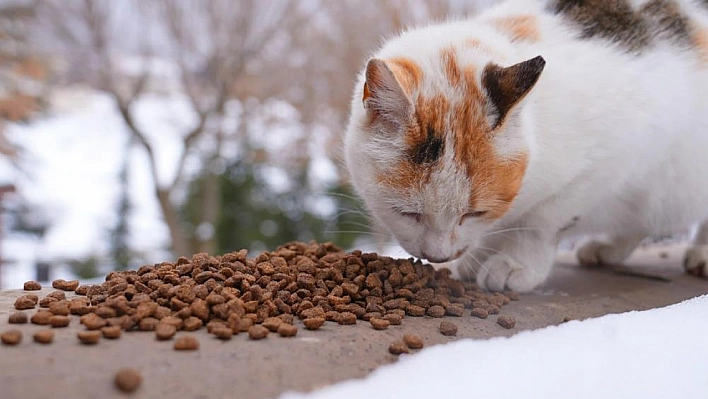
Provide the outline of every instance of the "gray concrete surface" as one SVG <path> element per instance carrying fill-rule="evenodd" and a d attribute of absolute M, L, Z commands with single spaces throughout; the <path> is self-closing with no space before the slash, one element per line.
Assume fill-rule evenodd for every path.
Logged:
<path fill-rule="evenodd" d="M 115 341 L 102 340 L 97 346 L 85 346 L 78 343 L 75 332 L 81 329 L 76 317 L 69 328 L 55 329 L 55 343 L 45 346 L 32 342 L 32 333 L 43 327 L 31 325 L 9 326 L 6 320 L 15 298 L 23 294 L 22 290 L 0 291 L 0 331 L 18 327 L 24 334 L 23 342 L 15 347 L 0 346 L 0 398 L 117 398 L 127 396 L 114 389 L 111 379 L 118 368 L 131 366 L 140 370 L 144 378 L 143 385 L 132 397 L 158 398 L 272 398 L 287 390 L 307 391 L 342 380 L 363 377 L 379 366 L 397 361 L 386 351 L 390 342 L 408 332 L 420 334 L 427 346 L 442 344 L 461 338 L 485 339 L 490 337 L 511 335 L 523 330 L 536 329 L 561 323 L 564 318 L 581 319 L 615 313 L 660 307 L 708 293 L 708 281 L 683 274 L 679 267 L 680 249 L 672 247 L 643 250 L 633 257 L 629 270 L 638 270 L 642 276 L 624 274 L 625 269 L 587 269 L 576 266 L 569 254 L 561 254 L 551 279 L 535 293 L 523 296 L 503 309 L 503 313 L 517 318 L 517 327 L 507 331 L 495 323 L 495 315 L 484 321 L 467 315 L 461 318 L 445 318 L 459 325 L 458 337 L 444 337 L 436 331 L 441 319 L 421 318 L 406 318 L 401 326 L 393 326 L 385 331 L 374 331 L 368 324 L 360 321 L 356 326 L 339 326 L 329 322 L 319 331 L 300 330 L 296 338 L 286 339 L 272 335 L 261 341 L 250 341 L 243 333 L 226 342 L 215 339 L 202 330 L 196 333 L 202 347 L 196 352 L 177 352 L 172 349 L 173 342 L 157 342 L 152 333 L 132 332 Z M 51 289 L 43 289 L 40 297 Z"/>

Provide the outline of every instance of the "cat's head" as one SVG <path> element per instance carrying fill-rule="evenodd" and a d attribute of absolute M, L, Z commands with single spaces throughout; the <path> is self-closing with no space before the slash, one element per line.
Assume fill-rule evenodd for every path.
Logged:
<path fill-rule="evenodd" d="M 528 139 L 522 118 L 522 101 L 536 83 L 545 65 L 543 58 L 538 57 L 510 66 L 503 66 L 490 62 L 483 65 L 466 65 L 460 61 L 454 49 L 441 50 L 439 58 L 422 66 L 409 58 L 371 58 L 358 84 L 352 106 L 352 115 L 345 143 L 347 163 L 354 185 L 373 215 L 389 229 L 403 248 L 413 255 L 434 262 L 443 262 L 457 258 L 507 213 L 519 191 L 528 161 Z"/>

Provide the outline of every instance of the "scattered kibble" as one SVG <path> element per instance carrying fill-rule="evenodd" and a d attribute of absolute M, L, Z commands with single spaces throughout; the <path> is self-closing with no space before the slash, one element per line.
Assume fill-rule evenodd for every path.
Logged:
<path fill-rule="evenodd" d="M 67 291 L 73 291 L 77 289 L 79 285 L 79 281 L 78 280 L 74 280 L 68 281 L 61 279 L 57 279 L 52 282 L 52 287 L 60 290 Z"/>
<path fill-rule="evenodd" d="M 24 283 L 23 289 L 26 291 L 32 291 L 41 290 L 42 288 L 41 284 L 35 281 L 28 281 Z"/>
<path fill-rule="evenodd" d="M 424 343 L 421 337 L 415 334 L 404 334 L 403 338 L 403 342 L 407 345 L 408 348 L 413 349 L 419 349 L 423 348 L 424 344 Z"/>
<path fill-rule="evenodd" d="M 85 331 L 79 331 L 77 334 L 79 341 L 84 344 L 91 345 L 98 343 L 102 335 L 101 331 L 93 330 L 89 330 Z"/>
<path fill-rule="evenodd" d="M 285 337 L 292 337 L 296 335 L 298 331 L 298 328 L 294 325 L 283 322 L 279 326 L 277 331 L 280 336 Z"/>
<path fill-rule="evenodd" d="M 440 323 L 439 330 L 442 335 L 449 336 L 455 336 L 457 333 L 458 329 L 457 325 L 451 322 L 444 321 Z"/>
<path fill-rule="evenodd" d="M 407 345 L 402 341 L 395 341 L 390 344 L 388 349 L 390 354 L 398 355 L 406 353 L 409 353 L 409 349 Z"/>
<path fill-rule="evenodd" d="M 503 327 L 503 328 L 508 329 L 514 328 L 515 324 L 515 318 L 511 316 L 503 315 L 501 315 L 497 317 L 497 324 L 498 324 Z"/>
<path fill-rule="evenodd" d="M 131 368 L 125 368 L 119 370 L 115 375 L 114 382 L 116 387 L 120 390 L 124 392 L 133 392 L 138 389 L 142 382 L 142 377 L 139 371 L 135 369 Z"/>
<path fill-rule="evenodd" d="M 174 349 L 177 350 L 199 350 L 199 343 L 197 339 L 191 335 L 186 335 L 179 337 L 175 340 Z"/>
<path fill-rule="evenodd" d="M 35 342 L 42 344 L 49 344 L 53 342 L 54 334 L 55 333 L 51 330 L 47 329 L 43 330 L 40 330 L 34 333 L 33 338 Z"/>
<path fill-rule="evenodd" d="M 19 330 L 9 330 L 0 334 L 0 340 L 4 345 L 8 345 L 13 346 L 19 344 L 22 340 L 22 332 Z"/>
<path fill-rule="evenodd" d="M 387 329 L 390 325 L 391 324 L 389 320 L 378 318 L 373 318 L 369 321 L 371 325 L 375 330 L 382 330 Z"/>
<path fill-rule="evenodd" d="M 23 310 L 32 309 L 36 306 L 39 300 L 38 296 L 33 294 L 27 294 L 21 296 L 15 300 L 14 305 L 15 309 L 19 310 Z"/>
<path fill-rule="evenodd" d="M 28 321 L 28 317 L 26 313 L 21 311 L 19 312 L 15 312 L 10 315 L 8 319 L 8 323 L 11 324 L 26 324 Z"/>
<path fill-rule="evenodd" d="M 248 331 L 249 338 L 255 340 L 259 340 L 267 337 L 269 330 L 261 325 L 253 325 Z"/>

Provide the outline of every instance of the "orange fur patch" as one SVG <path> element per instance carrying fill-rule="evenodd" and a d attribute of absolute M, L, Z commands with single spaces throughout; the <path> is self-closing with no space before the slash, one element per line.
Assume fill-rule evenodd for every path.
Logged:
<path fill-rule="evenodd" d="M 700 61 L 703 66 L 708 66 L 708 29 L 703 29 L 698 27 L 694 27 L 693 31 L 692 40 L 693 44 L 699 55 Z"/>
<path fill-rule="evenodd" d="M 452 47 L 441 49 L 440 53 L 440 57 L 442 61 L 443 69 L 446 77 L 452 86 L 455 87 L 459 86 L 461 84 L 462 80 L 460 68 L 458 62 L 456 49 Z"/>
<path fill-rule="evenodd" d="M 541 36 L 538 24 L 535 16 L 527 15 L 520 16 L 506 17 L 496 19 L 492 21 L 493 26 L 500 31 L 510 37 L 512 41 L 521 41 L 538 42 Z"/>
<path fill-rule="evenodd" d="M 423 77 L 422 69 L 413 61 L 409 59 L 401 57 L 396 58 L 392 58 L 385 61 L 393 73 L 404 92 L 409 94 L 413 93 L 416 88 L 419 87 Z"/>

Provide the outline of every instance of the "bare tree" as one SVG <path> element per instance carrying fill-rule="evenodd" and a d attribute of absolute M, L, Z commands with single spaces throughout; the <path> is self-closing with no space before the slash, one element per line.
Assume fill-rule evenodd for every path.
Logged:
<path fill-rule="evenodd" d="M 58 35 L 76 58 L 84 60 L 84 64 L 95 68 L 93 84 L 111 94 L 133 141 L 147 154 L 155 194 L 170 235 L 172 251 L 177 255 L 185 255 L 197 250 L 214 251 L 213 235 L 207 232 L 218 216 L 219 202 L 218 185 L 211 173 L 203 205 L 203 223 L 207 228 L 197 248 L 190 247 L 187 233 L 180 219 L 178 192 L 185 182 L 187 160 L 195 156 L 204 168 L 211 169 L 221 156 L 220 151 L 226 133 L 222 122 L 227 101 L 239 90 L 238 84 L 248 66 L 258 61 L 288 16 L 292 5 L 290 1 L 266 2 L 255 0 L 228 1 L 224 0 L 163 0 L 151 3 L 91 0 L 75 1 L 45 1 L 47 19 L 51 21 Z M 149 66 L 154 57 L 166 58 L 174 61 L 178 68 L 182 88 L 196 117 L 195 125 L 180 134 L 182 149 L 172 181 L 161 182 L 154 141 L 136 119 L 135 104 L 146 92 L 156 73 Z M 144 68 L 135 76 L 127 76 L 118 66 L 119 58 L 124 51 L 138 52 L 142 57 Z M 125 49 L 125 36 L 130 34 L 133 48 Z M 138 32 L 129 30 L 137 24 L 143 24 Z M 212 144 L 206 152 L 202 148 L 207 141 Z"/>

